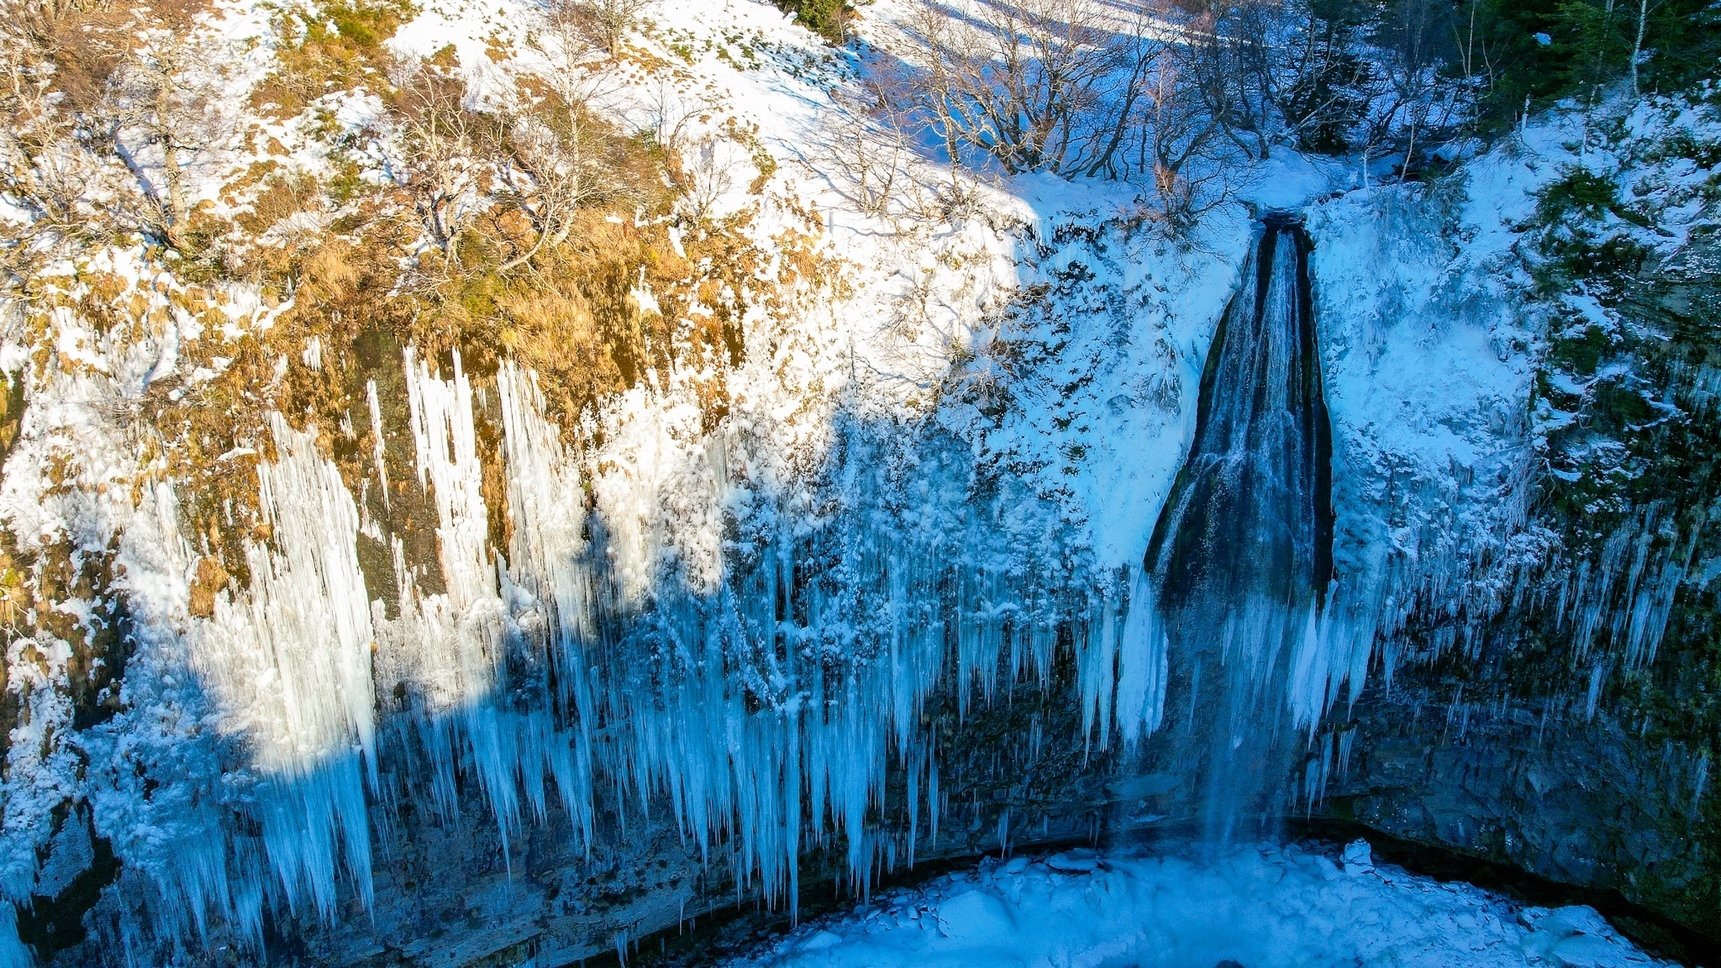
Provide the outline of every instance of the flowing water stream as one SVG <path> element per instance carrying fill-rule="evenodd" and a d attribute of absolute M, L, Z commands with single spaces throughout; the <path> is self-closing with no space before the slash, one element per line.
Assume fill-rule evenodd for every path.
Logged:
<path fill-rule="evenodd" d="M 1282 775 L 1295 746 L 1289 711 L 1298 704 L 1281 700 L 1293 687 L 1299 654 L 1319 649 L 1326 632 L 1321 615 L 1332 576 L 1331 432 L 1323 399 L 1308 272 L 1309 241 L 1297 220 L 1271 215 L 1262 224 L 1239 287 L 1218 327 L 1202 380 L 1198 418 L 1191 449 L 1157 524 L 1143 562 L 1168 647 L 1167 725 L 1186 733 L 1176 741 L 1189 757 L 1202 759 L 1210 839 L 1228 840 L 1238 820 L 1257 810 L 1271 815 L 1271 804 L 1261 801 L 1273 779 Z"/>

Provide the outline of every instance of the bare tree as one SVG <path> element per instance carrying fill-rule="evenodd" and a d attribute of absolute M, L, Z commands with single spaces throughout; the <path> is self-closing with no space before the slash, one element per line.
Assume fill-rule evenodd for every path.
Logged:
<path fill-rule="evenodd" d="M 1666 4 L 1667 0 L 1638 0 L 1635 29 L 1629 61 L 1629 78 L 1631 95 L 1636 98 L 1640 93 L 1640 65 L 1644 59 L 1644 46 L 1646 31 L 1651 14 Z"/>
<path fill-rule="evenodd" d="M 928 50 L 925 65 L 881 86 L 885 114 L 921 126 L 941 141 L 956 171 L 978 156 L 1010 173 L 1041 169 L 1068 175 L 1149 180 L 1160 214 L 1155 218 L 1175 232 L 1184 230 L 1204 211 L 1228 197 L 1222 188 L 1227 132 L 1251 154 L 1266 155 L 1277 85 L 1270 41 L 1276 17 L 1268 0 L 1252 0 L 1227 8 L 1236 22 L 1222 25 L 1212 13 L 1192 13 L 1170 3 L 1104 4 L 1091 0 L 983 0 L 955 12 L 939 0 L 923 0 L 911 23 Z M 876 177 L 863 148 L 852 156 L 862 180 Z M 1238 132 L 1253 134 L 1253 145 L 1246 145 Z"/>
<path fill-rule="evenodd" d="M 540 100 L 527 111 L 517 111 L 502 119 L 499 142 L 506 152 L 506 160 L 496 165 L 500 184 L 498 200 L 515 205 L 528 219 L 533 229 L 533 243 L 501 265 L 501 272 L 529 263 L 543 251 L 561 246 L 570 236 L 581 208 L 633 195 L 632 183 L 620 176 L 614 152 L 617 143 L 608 124 L 593 115 L 584 103 Z"/>
<path fill-rule="evenodd" d="M 113 150 L 133 175 L 153 209 L 148 228 L 174 248 L 182 247 L 188 215 L 187 168 L 205 154 L 231 138 L 234 128 L 231 107 L 222 96 L 223 76 L 214 42 L 204 32 L 165 26 L 147 32 L 118 73 L 109 134 Z M 155 156 L 145 161 L 144 152 Z"/>
<path fill-rule="evenodd" d="M 643 119 L 639 121 L 640 130 L 669 156 L 674 157 L 685 150 L 697 122 L 710 119 L 716 108 L 716 103 L 697 91 L 690 94 L 678 88 L 671 79 L 659 77 L 656 87 L 651 90 Z"/>
<path fill-rule="evenodd" d="M 850 118 L 834 127 L 834 135 L 824 147 L 825 161 L 831 171 L 844 177 L 852 191 L 851 197 L 861 211 L 870 215 L 885 215 L 899 192 L 899 186 L 910 178 L 907 170 L 913 151 L 906 135 L 907 124 L 886 101 L 868 105 L 856 97 L 843 102 Z M 882 123 L 875 123 L 870 114 L 882 115 Z"/>
<path fill-rule="evenodd" d="M 576 25 L 608 53 L 612 59 L 620 56 L 623 41 L 647 10 L 654 5 L 655 0 L 551 0 L 549 12 L 552 21 L 561 21 Z"/>
<path fill-rule="evenodd" d="M 1276 55 L 1287 5 L 1269 0 L 1243 0 L 1237 3 L 1217 4 L 1199 14 L 1183 27 L 1184 60 L 1208 109 L 1223 131 L 1238 147 L 1256 158 L 1267 158 L 1278 124 L 1279 73 Z"/>
<path fill-rule="evenodd" d="M 59 107 L 60 94 L 50 87 L 53 72 L 44 48 L 45 26 L 19 3 L 6 4 L 7 17 L 0 18 L 0 69 L 4 69 L 4 88 L 0 90 L 0 109 L 10 122 L 0 127 L 0 190 L 8 201 L 29 213 L 27 223 L 7 226 L 7 259 L 24 258 L 34 246 L 21 244 L 27 239 L 79 236 L 94 220 L 85 199 L 87 187 L 98 169 L 77 139 L 75 127 Z"/>
<path fill-rule="evenodd" d="M 193 0 L 169 0 L 123 13 L 103 6 L 46 0 L 11 0 L 4 5 L 7 88 L 2 97 L 11 123 L 1 140 L 6 160 L 9 193 L 33 213 L 31 232 L 67 237 L 111 230 L 143 232 L 175 248 L 183 247 L 193 191 L 191 170 L 231 139 L 235 126 L 231 105 L 220 95 L 225 79 L 220 39 L 198 22 L 203 8 Z"/>
<path fill-rule="evenodd" d="M 1464 96 L 1470 85 L 1452 78 L 1446 70 L 1449 61 L 1462 58 L 1452 43 L 1457 34 L 1453 8 L 1440 0 L 1397 0 L 1385 9 L 1375 36 L 1380 66 L 1374 86 L 1364 142 L 1366 152 L 1385 145 L 1389 151 L 1402 152 L 1401 177 L 1408 177 L 1417 168 L 1418 151 L 1456 134 L 1455 124 L 1464 118 Z"/>
<path fill-rule="evenodd" d="M 596 55 L 591 24 L 581 4 L 573 0 L 550 0 L 544 11 L 541 28 L 530 36 L 530 45 L 548 59 L 551 65 L 550 80 L 554 83 L 567 83 L 590 72 L 585 67 Z"/>
<path fill-rule="evenodd" d="M 533 42 L 550 63 L 550 70 L 522 82 L 513 103 L 494 117 L 488 133 L 498 151 L 491 169 L 496 177 L 495 199 L 523 213 L 532 228 L 531 240 L 501 265 L 503 272 L 529 263 L 542 252 L 555 249 L 569 238 L 581 208 L 631 193 L 629 180 L 617 177 L 616 144 L 612 126 L 589 108 L 592 101 L 612 91 L 618 80 L 594 62 L 589 18 L 576 5 L 564 3 L 551 6 L 545 20 L 544 35 Z"/>
<path fill-rule="evenodd" d="M 1304 150 L 1339 152 L 1349 150 L 1351 131 L 1368 108 L 1372 81 L 1369 62 L 1358 54 L 1363 42 L 1357 25 L 1339 14 L 1323 16 L 1317 3 L 1302 3 L 1299 14 L 1300 24 L 1294 32 L 1295 41 L 1284 44 L 1282 75 L 1276 105 L 1287 127 Z"/>
<path fill-rule="evenodd" d="M 552 0 L 542 21 L 542 30 L 534 33 L 531 44 L 546 59 L 549 69 L 522 87 L 528 97 L 537 96 L 531 88 L 540 83 L 554 96 L 550 99 L 564 108 L 587 105 L 608 97 L 624 87 L 627 82 L 618 72 L 606 70 L 595 42 L 592 21 L 583 4 L 569 0 Z"/>
<path fill-rule="evenodd" d="M 25 96 L 0 99 L 0 106 L 13 121 L 0 129 L 0 193 L 28 214 L 28 221 L 9 227 L 8 235 L 20 242 L 26 237 L 38 243 L 43 240 L 61 241 L 103 235 L 112 227 L 115 204 L 127 197 L 126 185 L 111 177 L 112 166 L 83 147 L 72 124 L 53 113 L 51 103 L 44 103 L 43 91 L 26 89 Z M 41 250 L 39 244 L 16 247 L 16 254 Z M 135 218 L 124 218 L 123 224 L 135 224 Z"/>
<path fill-rule="evenodd" d="M 1140 170 L 1149 173 L 1167 225 L 1174 234 L 1191 228 L 1201 214 L 1223 201 L 1226 193 L 1210 189 L 1223 178 L 1216 143 L 1221 126 L 1206 104 L 1193 71 L 1186 68 L 1189 62 L 1199 60 L 1199 49 L 1184 47 L 1182 56 L 1161 58 L 1151 80 L 1148 113 L 1141 126 L 1137 165 Z"/>
<path fill-rule="evenodd" d="M 687 206 L 686 211 L 698 223 L 713 218 L 722 199 L 735 189 L 734 173 L 742 151 L 732 141 L 720 134 L 709 132 L 692 145 L 690 150 L 673 159 L 670 174 Z"/>
<path fill-rule="evenodd" d="M 395 113 L 403 154 L 401 168 L 425 232 L 451 263 L 456 260 L 460 234 L 478 214 L 482 167 L 478 156 L 485 122 L 465 106 L 466 87 L 463 81 L 427 64 L 402 65 L 395 80 L 399 91 Z"/>
<path fill-rule="evenodd" d="M 1072 173 L 1107 171 L 1118 148 L 1160 45 L 1136 21 L 1120 20 L 1111 9 L 1092 0 L 988 0 L 967 14 L 954 14 L 939 0 L 923 0 L 911 22 L 930 55 L 924 71 L 897 83 L 896 98 L 917 104 L 922 121 L 943 142 L 953 163 L 964 164 L 966 150 L 983 152 L 1009 173 L 1037 170 Z"/>

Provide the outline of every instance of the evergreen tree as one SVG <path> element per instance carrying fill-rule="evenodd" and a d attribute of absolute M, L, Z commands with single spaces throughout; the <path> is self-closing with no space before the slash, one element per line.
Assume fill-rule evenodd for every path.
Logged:
<path fill-rule="evenodd" d="M 840 45 L 847 41 L 847 23 L 853 9 L 843 0 L 774 0 L 779 8 L 795 14 L 797 21 L 824 37 L 830 43 Z"/>

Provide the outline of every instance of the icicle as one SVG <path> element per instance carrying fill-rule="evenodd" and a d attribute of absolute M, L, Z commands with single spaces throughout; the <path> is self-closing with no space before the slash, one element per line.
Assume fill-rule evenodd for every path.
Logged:
<path fill-rule="evenodd" d="M 1586 658 L 1603 631 L 1628 669 L 1638 669 L 1654 661 L 1678 591 L 1695 554 L 1696 529 L 1684 544 L 1662 539 L 1660 519 L 1664 509 L 1651 505 L 1608 536 L 1597 560 L 1581 560 L 1571 567 L 1557 594 L 1554 610 L 1560 625 L 1572 631 L 1573 646 L 1580 659 Z"/>
<path fill-rule="evenodd" d="M 371 901 L 369 825 L 365 789 L 377 785 L 377 757 L 371 665 L 371 606 L 355 552 L 360 516 L 335 467 L 317 452 L 314 432 L 294 432 L 277 413 L 269 417 L 279 459 L 258 466 L 261 505 L 273 548 L 254 542 L 245 547 L 252 586 L 239 602 L 224 594 L 217 599 L 213 619 L 194 625 L 191 661 L 223 710 L 222 726 L 244 738 L 261 779 L 254 797 L 266 857 L 289 908 L 298 909 L 302 892 L 308 892 L 315 911 L 326 920 L 334 914 L 337 873 L 344 865 L 366 906 Z M 225 845 L 218 839 L 182 852 L 176 869 L 200 935 L 207 930 L 209 899 L 224 919 L 260 940 L 263 893 L 256 870 L 239 869 L 237 884 L 228 879 Z"/>
<path fill-rule="evenodd" d="M 1122 588 L 1026 563 L 992 509 L 968 504 L 963 465 L 932 448 L 922 476 L 906 488 L 886 478 L 879 440 L 850 439 L 833 505 L 808 514 L 808 496 L 765 478 L 739 435 L 682 432 L 661 409 L 641 408 L 638 419 L 664 421 L 634 455 L 584 465 L 562 441 L 532 374 L 504 361 L 497 370 L 495 407 L 486 411 L 457 354 L 447 379 L 410 348 L 403 358 L 415 477 L 435 508 L 436 559 L 409 560 L 410 535 L 390 534 L 395 600 L 373 600 L 357 563 L 358 510 L 334 466 L 316 453 L 314 439 L 273 420 L 280 458 L 259 471 L 271 539 L 246 549 L 254 581 L 247 595 L 222 599 L 196 639 L 200 668 L 233 713 L 220 719 L 254 754 L 258 780 L 246 807 L 257 831 L 178 847 L 176 881 L 189 930 L 201 934 L 225 924 L 259 942 L 268 909 L 330 917 L 349 895 L 370 904 L 371 827 L 367 803 L 413 796 L 451 823 L 474 791 L 489 807 L 510 866 L 521 826 L 546 821 L 557 796 L 581 843 L 591 847 L 598 778 L 611 788 L 625 829 L 659 801 L 701 856 L 733 861 L 737 887 L 796 908 L 803 841 L 844 841 L 849 881 L 865 892 L 880 866 L 916 860 L 924 800 L 926 837 L 936 847 L 945 808 L 937 751 L 923 721 L 927 699 L 942 681 L 957 683 L 957 705 L 1002 700 L 1018 679 L 1046 687 L 1066 630 L 1080 662 L 1084 732 L 1106 747 L 1114 727 L 1132 743 L 1160 727 L 1167 682 L 1166 642 L 1146 586 L 1139 583 L 1120 622 Z M 506 508 L 486 506 L 477 416 L 498 413 Z M 908 841 L 872 830 L 897 769 L 908 771 Z M 385 507 L 412 481 L 389 483 L 377 387 L 365 388 Z M 490 521 L 506 514 L 506 558 L 492 545 Z M 1049 742 L 1036 719 L 1030 752 Z M 541 708 L 515 701 L 542 694 Z"/>
<path fill-rule="evenodd" d="M 1694 823 L 1698 817 L 1702 801 L 1706 791 L 1710 775 L 1711 763 L 1709 752 L 1705 750 L 1700 754 L 1695 771 L 1695 775 L 1690 812 L 1691 818 Z"/>
<path fill-rule="evenodd" d="M 489 515 L 483 497 L 483 469 L 477 454 L 472 390 L 456 353 L 452 380 L 443 380 L 409 347 L 405 352 L 405 378 L 420 485 L 433 494 L 438 516 L 437 534 L 444 593 L 422 596 L 399 562 L 396 571 L 401 580 L 401 617 L 379 633 L 379 681 L 404 685 L 418 699 L 421 714 L 444 714 L 460 711 L 472 718 L 465 731 L 468 743 L 509 743 L 476 708 L 495 690 L 500 675 L 506 606 L 502 600 L 488 540 Z M 475 762 L 492 770 L 483 777 L 486 791 L 496 795 L 504 827 L 513 821 L 512 783 L 502 779 L 504 750 L 476 748 Z"/>
<path fill-rule="evenodd" d="M 571 755 L 557 756 L 551 767 L 565 805 L 585 843 L 589 844 L 593 825 L 591 743 L 594 699 L 586 676 L 592 662 L 586 652 L 592 639 L 593 589 L 589 569 L 585 564 L 584 522 L 579 471 L 561 444 L 557 429 L 542 416 L 544 406 L 534 378 L 510 364 L 504 364 L 497 376 L 505 431 L 504 442 L 509 478 L 509 512 L 513 523 L 512 578 L 546 610 L 552 654 L 576 729 Z"/>
<path fill-rule="evenodd" d="M 1162 722 L 1167 682 L 1167 643 L 1165 633 L 1158 621 L 1152 592 L 1146 576 L 1142 573 L 1135 582 L 1119 648 L 1116 706 L 1116 717 L 1120 735 L 1126 744 L 1133 744 L 1156 731 Z"/>
<path fill-rule="evenodd" d="M 33 968 L 34 959 L 30 950 L 20 941 L 16 925 L 16 910 L 13 904 L 8 901 L 0 901 L 0 968 Z"/>
<path fill-rule="evenodd" d="M 373 456 L 375 468 L 380 485 L 385 509 L 390 508 L 389 482 L 386 463 L 386 447 L 376 383 L 374 379 L 367 382 L 367 399 L 373 439 Z"/>
<path fill-rule="evenodd" d="M 1109 746 L 1117 665 L 1117 652 L 1116 603 L 1109 593 L 1100 599 L 1098 620 L 1078 644 L 1078 673 L 1080 681 L 1084 752 L 1093 746 L 1097 729 L 1097 746 L 1103 750 Z"/>
<path fill-rule="evenodd" d="M 939 789 L 939 776 L 935 751 L 929 750 L 928 808 L 929 812 L 929 837 L 932 848 L 936 850 L 942 802 Z"/>
<path fill-rule="evenodd" d="M 1606 666 L 1598 661 L 1593 667 L 1590 674 L 1585 706 L 1585 720 L 1593 720 L 1596 714 L 1603 681 L 1605 676 Z"/>
<path fill-rule="evenodd" d="M 453 354 L 453 379 L 446 382 L 430 371 L 412 348 L 407 348 L 405 361 L 412 427 L 419 463 L 420 484 L 434 492 L 439 517 L 440 556 L 452 603 L 465 610 L 496 595 L 487 544 L 488 517 L 482 493 L 482 468 L 477 455 L 471 387 L 465 376 L 458 351 Z"/>
<path fill-rule="evenodd" d="M 907 772 L 907 788 L 905 804 L 908 815 L 909 827 L 907 845 L 907 863 L 910 869 L 914 867 L 915 849 L 917 841 L 920 804 L 920 763 L 918 755 L 909 765 Z"/>

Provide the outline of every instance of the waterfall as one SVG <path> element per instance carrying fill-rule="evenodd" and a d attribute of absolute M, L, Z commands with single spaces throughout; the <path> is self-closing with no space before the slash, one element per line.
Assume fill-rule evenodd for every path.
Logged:
<path fill-rule="evenodd" d="M 245 547 L 251 582 L 222 590 L 210 618 L 186 614 L 183 587 L 192 562 L 177 519 L 175 483 L 161 480 L 126 540 L 162 552 L 129 577 L 153 643 L 128 695 L 163 684 L 157 708 L 217 725 L 142 771 L 117 771 L 96 823 L 126 863 L 126 916 L 109 929 L 117 951 L 231 935 L 256 947 L 269 920 L 284 914 L 331 922 L 374 903 L 372 850 L 387 850 L 407 801 L 441 824 L 485 806 L 510 866 L 524 825 L 561 824 L 575 847 L 589 849 L 611 818 L 665 821 L 740 887 L 795 905 L 803 853 L 830 847 L 859 890 L 952 816 L 944 797 L 958 778 L 926 707 L 946 694 L 958 718 L 1028 682 L 1048 689 L 1061 654 L 1071 658 L 1086 743 L 1103 753 L 1175 729 L 1212 776 L 1269 774 L 1233 736 L 1272 737 L 1318 721 L 1345 683 L 1360 684 L 1372 638 L 1332 619 L 1326 432 L 1309 301 L 1305 239 L 1295 225 L 1268 223 L 1214 339 L 1192 448 L 1138 575 L 1099 567 L 1057 507 L 1010 482 L 980 481 L 970 443 L 936 424 L 837 415 L 826 451 L 799 466 L 784 457 L 762 412 L 706 427 L 697 408 L 638 397 L 606 411 L 602 450 L 585 454 L 565 443 L 532 373 L 504 361 L 490 375 L 468 373 L 458 353 L 430 359 L 407 347 L 399 361 L 405 407 L 365 382 L 357 411 L 375 439 L 336 463 L 320 449 L 317 431 L 271 416 L 272 446 L 251 455 L 267 525 Z M 148 782 L 187 798 L 185 806 L 129 792 Z M 998 820 L 999 839 L 1022 826 L 1019 811 Z"/>
<path fill-rule="evenodd" d="M 1139 722 L 1148 733 L 1170 718 L 1178 722 L 1174 741 L 1204 773 L 1212 835 L 1223 840 L 1244 809 L 1270 810 L 1257 802 L 1289 764 L 1291 725 L 1312 730 L 1349 677 L 1358 689 L 1369 646 L 1326 615 L 1332 575 L 1331 438 L 1323 397 L 1308 272 L 1309 241 L 1298 223 L 1281 216 L 1266 219 L 1215 337 L 1203 375 L 1193 443 L 1151 537 L 1125 636 L 1125 653 L 1145 656 L 1130 695 L 1147 694 Z M 1360 644 L 1363 667 L 1353 672 Z M 1125 739 L 1135 735 L 1126 719 Z"/>
<path fill-rule="evenodd" d="M 362 502 L 305 433 L 274 417 L 275 455 L 257 467 L 274 532 L 252 549 L 253 587 L 224 595 L 213 620 L 190 620 L 189 651 L 238 743 L 225 754 L 234 785 L 214 835 L 147 868 L 167 890 L 137 903 L 150 913 L 127 937 L 207 935 L 222 921 L 255 943 L 270 909 L 333 920 L 339 892 L 371 904 L 369 836 L 389 830 L 391 805 L 412 799 L 446 821 L 460 814 L 462 787 L 490 808 L 507 859 L 518 829 L 550 821 L 552 801 L 576 843 L 590 847 L 604 810 L 646 816 L 661 804 L 688 843 L 769 898 L 796 903 L 799 857 L 810 846 L 836 847 L 858 889 L 941 823 L 940 762 L 923 710 L 937 689 L 948 688 L 959 716 L 1024 680 L 1049 686 L 1059 649 L 1072 653 L 1087 742 L 1134 744 L 1163 727 L 1183 700 L 1232 680 L 1283 690 L 1297 724 L 1319 718 L 1347 673 L 1321 606 L 1330 572 L 1325 441 L 1302 237 L 1292 225 L 1268 225 L 1218 335 L 1204 384 L 1196 442 L 1133 590 L 1089 561 L 1050 553 L 1057 514 L 1028 497 L 977 492 L 967 445 L 937 429 L 839 419 L 822 471 L 790 484 L 745 429 L 699 430 L 695 414 L 639 403 L 608 436 L 635 435 L 590 461 L 563 443 L 532 374 L 506 363 L 478 382 L 453 353 L 447 372 L 408 347 L 403 358 L 410 472 L 388 481 L 389 447 L 381 438 L 354 466 L 376 468 L 375 504 Z M 374 515 L 410 499 L 431 514 L 437 558 L 415 560 Z M 907 781 L 906 831 L 881 828 L 890 777 Z M 362 536 L 393 561 L 365 573 L 353 551 Z M 374 431 L 384 420 L 372 383 L 362 403 Z M 283 676 L 317 685 L 305 696 L 278 688 Z M 1195 634 L 1202 627 L 1228 630 L 1217 646 Z M 1199 674 L 1202 663 L 1247 675 Z"/>
<path fill-rule="evenodd" d="M 1200 407 L 1191 453 L 1176 480 L 1145 557 L 1144 569 L 1154 577 L 1159 607 L 1183 629 L 1197 623 L 1222 625 L 1263 602 L 1300 612 L 1320 602 L 1332 575 L 1331 442 L 1315 343 L 1304 236 L 1293 222 L 1268 221 L 1243 272 L 1243 287 L 1227 307 L 1203 376 Z"/>

